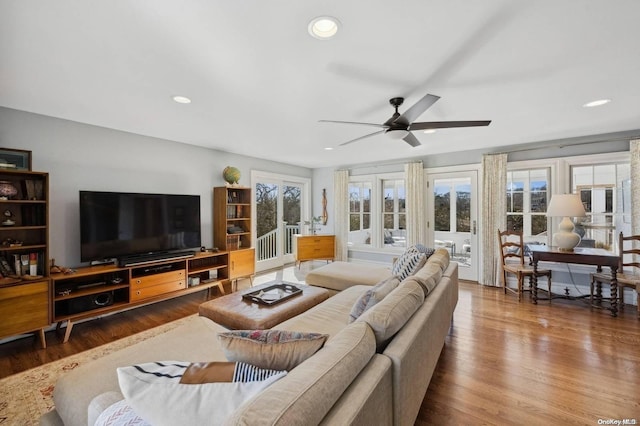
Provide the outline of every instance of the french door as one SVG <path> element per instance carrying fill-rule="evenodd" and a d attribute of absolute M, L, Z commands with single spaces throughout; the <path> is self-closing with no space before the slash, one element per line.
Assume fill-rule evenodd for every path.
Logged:
<path fill-rule="evenodd" d="M 309 201 L 308 193 L 309 179 L 279 175 L 262 172 L 252 172 L 252 182 L 255 211 L 255 226 L 256 270 L 260 271 L 281 267 L 288 263 L 294 262 L 294 255 L 292 251 L 293 241 L 293 235 L 301 233 L 300 225 L 306 220 Z"/>
<path fill-rule="evenodd" d="M 428 174 L 428 196 L 429 204 L 428 237 L 435 248 L 444 247 L 450 252 L 452 261 L 456 261 L 459 265 L 459 278 L 474 281 L 478 281 L 477 206 L 477 171 L 448 172 Z"/>

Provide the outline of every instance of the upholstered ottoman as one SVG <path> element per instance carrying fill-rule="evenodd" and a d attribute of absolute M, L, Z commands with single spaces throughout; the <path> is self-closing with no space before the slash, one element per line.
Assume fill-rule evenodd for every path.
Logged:
<path fill-rule="evenodd" d="M 383 266 L 373 266 L 370 264 L 363 265 L 355 263 L 337 261 L 312 270 L 306 275 L 305 282 L 310 285 L 329 289 L 337 291 L 341 291 L 349 287 L 356 285 L 374 285 L 381 281 L 391 276 L 391 268 Z"/>
<path fill-rule="evenodd" d="M 331 292 L 325 289 L 301 284 L 293 284 L 303 291 L 302 293 L 273 305 L 265 305 L 242 298 L 243 294 L 254 292 L 272 286 L 278 282 L 273 281 L 238 292 L 217 298 L 199 305 L 199 314 L 229 329 L 257 330 L 262 329 L 269 329 L 280 323 L 297 315 L 322 302 L 331 296 Z"/>

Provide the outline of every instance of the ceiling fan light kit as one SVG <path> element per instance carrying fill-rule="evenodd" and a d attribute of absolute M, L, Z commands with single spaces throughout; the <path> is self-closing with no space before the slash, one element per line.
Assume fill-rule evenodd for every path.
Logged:
<path fill-rule="evenodd" d="M 435 129 L 444 128 L 488 126 L 491 122 L 490 120 L 460 121 L 420 122 L 414 121 L 439 99 L 438 96 L 427 94 L 401 115 L 397 109 L 404 103 L 404 98 L 400 97 L 391 98 L 389 102 L 395 109 L 394 113 L 387 121 L 382 124 L 329 120 L 319 120 L 323 122 L 364 125 L 376 127 L 383 129 L 376 132 L 362 136 L 340 144 L 342 146 L 373 136 L 384 133 L 394 140 L 403 140 L 413 147 L 422 145 L 411 131 L 422 130 L 426 133 L 434 133 Z"/>
<path fill-rule="evenodd" d="M 386 135 L 392 139 L 397 140 L 403 139 L 404 138 L 409 134 L 409 130 L 395 129 L 390 129 L 386 131 Z"/>

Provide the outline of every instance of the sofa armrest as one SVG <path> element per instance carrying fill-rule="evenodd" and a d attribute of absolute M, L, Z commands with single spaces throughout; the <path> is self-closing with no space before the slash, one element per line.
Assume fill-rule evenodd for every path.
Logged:
<path fill-rule="evenodd" d="M 343 394 L 320 424 L 325 425 L 349 425 L 353 426 L 384 425 L 393 425 L 392 388 L 392 379 L 391 362 L 388 357 L 376 354 Z"/>
<path fill-rule="evenodd" d="M 110 391 L 99 395 L 94 398 L 90 403 L 88 409 L 88 425 L 94 425 L 101 413 L 109 407 L 115 403 L 119 401 L 124 399 L 124 397 L 120 392 L 114 391 Z"/>
<path fill-rule="evenodd" d="M 452 316 L 457 302 L 458 292 L 457 263 L 453 262 L 447 269 L 448 276 L 443 276 L 435 288 L 426 298 L 422 306 L 388 344 L 382 354 L 391 358 L 393 372 L 393 390 L 394 425 L 413 425 L 417 416 L 451 325 Z"/>

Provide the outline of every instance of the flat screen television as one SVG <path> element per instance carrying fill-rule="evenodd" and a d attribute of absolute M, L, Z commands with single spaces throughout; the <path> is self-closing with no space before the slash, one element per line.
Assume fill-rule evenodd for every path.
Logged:
<path fill-rule="evenodd" d="M 81 262 L 87 262 L 126 257 L 167 253 L 199 248 L 201 241 L 200 195 L 178 195 L 87 191 L 79 191 L 81 247 Z"/>

